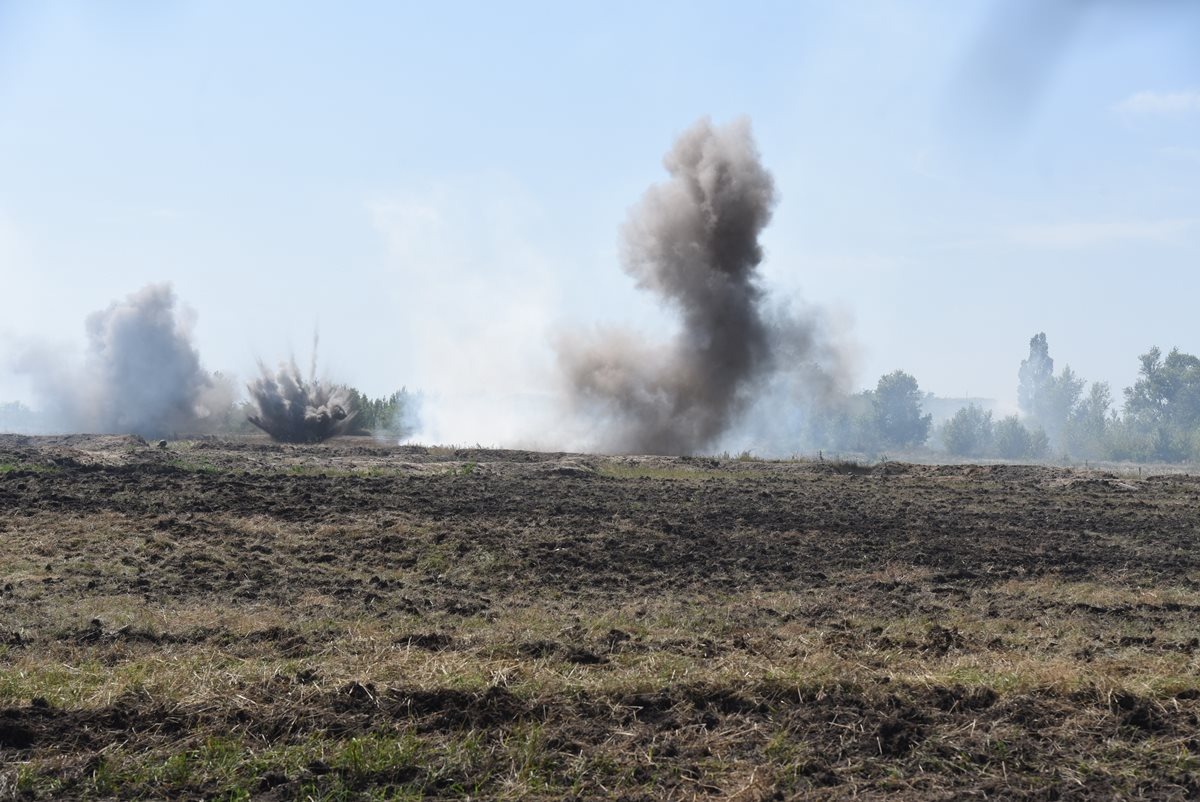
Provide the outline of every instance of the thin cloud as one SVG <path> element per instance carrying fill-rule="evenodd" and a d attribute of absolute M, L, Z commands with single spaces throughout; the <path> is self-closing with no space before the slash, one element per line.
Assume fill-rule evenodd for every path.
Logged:
<path fill-rule="evenodd" d="M 1167 219 L 1163 220 L 1139 221 L 1077 222 L 1022 226 L 1011 231 L 1011 239 L 1020 245 L 1043 248 L 1078 249 L 1129 242 L 1136 242 L 1160 244 L 1178 244 L 1185 241 L 1200 223 L 1198 219 Z"/>
<path fill-rule="evenodd" d="M 1133 94 L 1116 104 L 1114 108 L 1117 112 L 1127 115 L 1171 115 L 1195 112 L 1200 112 L 1200 91 L 1193 90 L 1166 92 L 1144 91 Z"/>

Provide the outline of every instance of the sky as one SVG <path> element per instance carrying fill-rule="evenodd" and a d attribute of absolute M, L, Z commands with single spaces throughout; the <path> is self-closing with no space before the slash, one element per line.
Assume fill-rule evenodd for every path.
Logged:
<path fill-rule="evenodd" d="M 36 400 L 12 360 L 33 342 L 66 353 L 83 350 L 85 316 L 152 282 L 170 281 L 187 312 L 204 366 L 248 379 L 258 360 L 307 359 L 316 328 L 324 374 L 378 396 L 406 386 L 440 398 L 449 412 L 436 436 L 504 441 L 526 399 L 552 392 L 555 336 L 566 328 L 619 323 L 661 337 L 677 323 L 620 270 L 618 230 L 646 188 L 665 177 L 661 156 L 697 118 L 748 119 L 781 198 L 764 237 L 763 285 L 773 299 L 818 313 L 842 341 L 855 388 L 872 386 L 881 374 L 900 367 L 937 395 L 990 397 L 1014 406 L 1018 367 L 1035 332 L 1046 331 L 1055 361 L 1119 391 L 1135 379 L 1138 355 L 1154 345 L 1200 353 L 1200 47 L 1200 6 L 1179 2 L 906 1 L 502 3 L 0 1 L 0 399 Z"/>

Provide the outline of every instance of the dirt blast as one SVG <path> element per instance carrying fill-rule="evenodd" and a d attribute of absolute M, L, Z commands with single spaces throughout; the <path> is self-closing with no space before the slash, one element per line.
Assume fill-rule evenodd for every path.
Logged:
<path fill-rule="evenodd" d="M 357 412 L 352 408 L 349 391 L 346 387 L 322 382 L 315 377 L 315 355 L 313 375 L 306 381 L 293 361 L 282 365 L 274 375 L 260 363 L 261 376 L 247 386 L 258 413 L 249 416 L 249 421 L 278 441 L 296 443 L 309 443 L 318 442 L 349 431 Z"/>
<path fill-rule="evenodd" d="M 786 315 L 769 314 L 758 280 L 758 267 L 764 256 L 758 237 L 769 221 L 776 198 L 774 182 L 761 163 L 746 118 L 721 127 L 704 118 L 683 133 L 663 161 L 671 180 L 649 188 L 622 229 L 622 268 L 680 316 L 680 331 L 668 344 L 648 345 L 633 332 L 607 329 L 590 336 L 571 334 L 559 340 L 558 353 L 573 407 L 588 417 L 598 435 L 594 446 L 607 452 L 685 454 L 709 445 L 729 429 L 753 401 L 758 385 L 773 372 L 777 356 L 803 357 L 810 348 L 811 327 Z"/>

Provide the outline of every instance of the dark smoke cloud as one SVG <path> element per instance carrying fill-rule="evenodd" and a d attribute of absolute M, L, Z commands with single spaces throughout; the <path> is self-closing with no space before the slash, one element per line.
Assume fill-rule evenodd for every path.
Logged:
<path fill-rule="evenodd" d="M 770 377 L 782 367 L 775 358 L 784 355 L 797 370 L 811 357 L 817 337 L 813 323 L 768 307 L 758 283 L 758 267 L 764 256 L 758 237 L 769 221 L 776 198 L 774 182 L 762 165 L 746 119 L 719 128 L 704 118 L 684 133 L 663 160 L 671 180 L 649 188 L 622 230 L 622 268 L 680 316 L 681 329 L 672 342 L 648 345 L 633 333 L 607 329 L 593 337 L 567 336 L 559 344 L 559 356 L 574 404 L 599 425 L 600 448 L 610 451 L 673 454 L 688 453 L 713 444 L 737 422 Z"/>
<path fill-rule="evenodd" d="M 151 438 L 183 433 L 197 433 L 207 430 L 232 403 L 232 389 L 227 381 L 204 370 L 192 342 L 189 324 L 177 313 L 175 296 L 170 284 L 151 284 L 87 318 L 88 347 L 82 368 L 65 363 L 47 347 L 28 349 L 18 362 L 17 369 L 32 376 L 33 388 L 54 428 L 79 432 L 134 433 Z"/>
<path fill-rule="evenodd" d="M 319 442 L 349 431 L 357 413 L 352 407 L 350 392 L 347 387 L 326 383 L 315 378 L 315 346 L 310 378 L 305 381 L 294 361 L 281 365 L 274 375 L 260 363 L 261 376 L 247 386 L 257 412 L 249 417 L 249 421 L 280 442 L 307 443 Z"/>

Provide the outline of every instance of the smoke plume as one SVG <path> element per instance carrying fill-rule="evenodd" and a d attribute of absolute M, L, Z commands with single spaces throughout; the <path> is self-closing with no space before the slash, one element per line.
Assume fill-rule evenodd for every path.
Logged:
<path fill-rule="evenodd" d="M 152 284 L 90 315 L 86 321 L 88 347 L 82 366 L 67 364 L 48 347 L 28 349 L 17 363 L 18 370 L 32 376 L 34 391 L 55 428 L 79 432 L 134 433 L 147 437 L 161 437 L 179 433 L 199 433 L 209 428 L 232 403 L 232 387 L 221 376 L 204 371 L 192 342 L 189 322 L 177 313 L 175 296 L 170 284 Z"/>
<path fill-rule="evenodd" d="M 278 441 L 294 443 L 314 443 L 348 432 L 358 412 L 352 408 L 350 392 L 346 387 L 321 381 L 316 378 L 316 348 L 314 343 L 313 359 L 309 378 L 305 381 L 294 360 L 281 365 L 274 375 L 260 362 L 260 377 L 248 385 L 250 396 L 258 412 L 249 416 L 249 421 Z"/>
<path fill-rule="evenodd" d="M 559 343 L 559 357 L 574 405 L 589 416 L 600 431 L 599 447 L 609 451 L 678 454 L 713 445 L 757 399 L 758 392 L 780 368 L 797 369 L 811 356 L 817 341 L 813 323 L 769 307 L 758 283 L 758 267 L 764 256 L 758 237 L 769 221 L 776 198 L 773 180 L 761 163 L 746 119 L 719 128 L 703 118 L 683 134 L 663 160 L 671 180 L 649 188 L 622 229 L 622 268 L 680 316 L 680 331 L 670 343 L 646 344 L 635 333 L 607 329 L 592 337 L 568 336 Z M 791 365 L 779 365 L 779 357 L 786 357 Z"/>

